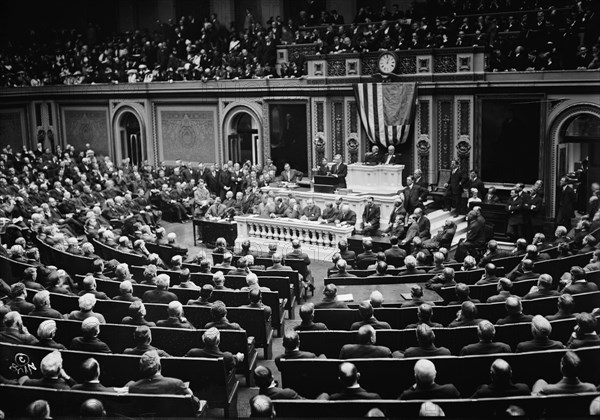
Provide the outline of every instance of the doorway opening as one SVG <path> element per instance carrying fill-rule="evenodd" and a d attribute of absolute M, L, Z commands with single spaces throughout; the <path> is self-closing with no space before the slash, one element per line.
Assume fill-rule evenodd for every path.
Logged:
<path fill-rule="evenodd" d="M 119 136 L 120 146 L 118 150 L 120 154 L 120 159 L 129 158 L 132 165 L 139 165 L 146 159 L 145 150 L 142 139 L 140 123 L 137 117 L 131 112 L 126 112 L 121 115 L 119 126 Z"/>
<path fill-rule="evenodd" d="M 568 175 L 572 178 L 577 179 L 577 198 L 576 209 L 582 212 L 586 211 L 587 203 L 589 198 L 591 182 L 600 179 L 600 116 L 583 112 L 572 116 L 563 123 L 559 135 L 559 141 L 557 154 L 558 180 L 563 176 Z"/>
<path fill-rule="evenodd" d="M 232 119 L 231 126 L 231 133 L 228 138 L 229 159 L 235 162 L 243 163 L 250 160 L 254 164 L 260 163 L 259 154 L 259 133 L 257 127 L 253 124 L 254 120 L 250 114 L 245 112 L 241 112 Z"/>

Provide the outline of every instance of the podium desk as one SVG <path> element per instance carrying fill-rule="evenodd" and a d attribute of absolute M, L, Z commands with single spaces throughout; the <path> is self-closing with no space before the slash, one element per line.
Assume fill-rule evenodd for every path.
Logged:
<path fill-rule="evenodd" d="M 348 173 L 346 179 L 348 188 L 356 192 L 373 193 L 395 194 L 398 190 L 402 189 L 402 173 L 405 167 L 404 165 L 365 165 L 361 163 L 348 164 Z"/>
<path fill-rule="evenodd" d="M 314 178 L 314 185 L 313 183 L 314 192 L 320 193 L 324 193 L 333 194 L 339 181 L 337 177 L 332 176 L 328 175 L 315 175 Z"/>
<path fill-rule="evenodd" d="M 197 240 L 199 238 L 209 247 L 213 248 L 217 238 L 222 237 L 226 239 L 228 246 L 232 246 L 234 244 L 237 237 L 237 223 L 225 219 L 213 220 L 206 218 L 199 218 L 197 217 L 193 219 L 194 241 L 194 246 L 196 246 Z"/>

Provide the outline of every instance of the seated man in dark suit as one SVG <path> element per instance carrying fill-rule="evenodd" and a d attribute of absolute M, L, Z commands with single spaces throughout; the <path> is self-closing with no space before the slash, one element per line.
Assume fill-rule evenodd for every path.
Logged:
<path fill-rule="evenodd" d="M 100 323 L 98 319 L 94 317 L 84 319 L 81 325 L 81 330 L 82 336 L 73 338 L 70 347 L 71 350 L 76 350 L 80 351 L 104 353 L 112 353 L 108 345 L 99 339 L 98 336 L 100 332 Z"/>
<path fill-rule="evenodd" d="M 531 331 L 533 339 L 529 341 L 522 342 L 517 345 L 516 352 L 543 351 L 553 349 L 561 349 L 565 348 L 564 344 L 559 341 L 550 340 L 549 337 L 552 331 L 552 327 L 549 321 L 541 315 L 535 315 L 531 322 Z"/>
<path fill-rule="evenodd" d="M 480 303 L 479 299 L 474 299 L 470 297 L 470 290 L 469 286 L 464 283 L 458 283 L 455 289 L 455 293 L 458 300 L 449 302 L 449 305 L 458 305 L 468 301 L 475 303 Z"/>
<path fill-rule="evenodd" d="M 314 315 L 314 303 L 304 303 L 300 308 L 299 314 L 301 319 L 302 320 L 300 324 L 295 326 L 293 330 L 300 331 L 307 331 L 328 330 L 327 326 L 322 323 L 313 323 Z"/>
<path fill-rule="evenodd" d="M 546 297 L 557 296 L 561 294 L 552 288 L 553 282 L 552 277 L 548 274 L 543 274 L 539 276 L 537 283 L 537 290 L 531 291 L 523 297 L 524 300 L 528 300 Z"/>
<path fill-rule="evenodd" d="M 338 245 L 339 253 L 342 259 L 343 259 L 347 262 L 349 266 L 354 267 L 356 264 L 356 253 L 353 251 L 348 249 L 348 245 L 347 241 L 345 239 L 338 241 Z"/>
<path fill-rule="evenodd" d="M 33 298 L 33 302 L 35 306 L 35 310 L 28 315 L 48 318 L 63 319 L 63 315 L 55 309 L 51 308 L 50 301 L 50 294 L 47 290 L 43 290 L 36 293 Z"/>
<path fill-rule="evenodd" d="M 508 344 L 500 342 L 494 342 L 495 332 L 495 328 L 493 324 L 486 320 L 482 320 L 478 326 L 478 335 L 480 342 L 464 346 L 460 352 L 460 356 L 470 355 L 504 353 L 511 353 L 512 351 Z"/>
<path fill-rule="evenodd" d="M 329 396 L 329 400 L 376 400 L 382 398 L 377 394 L 368 392 L 359 386 L 360 373 L 357 370 L 355 365 L 348 362 L 340 363 L 338 378 L 343 388 L 341 392 L 336 393 Z"/>
<path fill-rule="evenodd" d="M 395 153 L 395 148 L 393 145 L 389 145 L 388 148 L 388 153 L 382 156 L 381 161 L 382 164 L 389 164 L 394 165 L 399 164 L 401 163 L 400 158 L 400 154 Z"/>
<path fill-rule="evenodd" d="M 366 358 L 388 358 L 392 356 L 391 350 L 387 347 L 376 345 L 376 333 L 374 328 L 369 325 L 363 325 L 358 331 L 356 336 L 357 344 L 345 344 L 340 351 L 339 359 Z"/>
<path fill-rule="evenodd" d="M 362 220 L 363 228 L 362 232 L 364 236 L 365 235 L 372 236 L 377 235 L 379 228 L 380 211 L 380 207 L 374 203 L 374 198 L 371 196 L 367 198 L 367 199 L 362 216 Z"/>
<path fill-rule="evenodd" d="M 3 328 L 0 332 L 0 342 L 15 344 L 31 345 L 35 345 L 39 342 L 33 335 L 29 333 L 23 323 L 20 313 L 16 311 L 11 311 L 4 315 L 3 322 Z"/>
<path fill-rule="evenodd" d="M 532 392 L 533 395 L 575 394 L 596 391 L 596 385 L 589 383 L 581 382 L 579 378 L 579 373 L 581 365 L 581 359 L 575 352 L 567 351 L 561 360 L 560 367 L 563 378 L 558 382 L 554 384 L 548 384 L 545 380 L 540 379 L 533 385 Z"/>
<path fill-rule="evenodd" d="M 136 328 L 133 334 L 133 342 L 136 346 L 132 348 L 127 348 L 122 352 L 125 354 L 142 355 L 148 351 L 153 350 L 157 352 L 160 357 L 170 357 L 170 355 L 164 351 L 153 346 L 151 346 L 152 338 L 152 334 L 150 329 L 147 325 L 143 325 Z"/>
<path fill-rule="evenodd" d="M 519 266 L 509 273 L 506 276 L 514 282 L 533 279 L 537 279 L 541 274 L 534 272 L 534 262 L 531 260 L 526 258 L 521 262 L 520 266 Z"/>
<path fill-rule="evenodd" d="M 28 379 L 23 382 L 23 386 L 30 386 L 57 389 L 64 389 L 68 390 L 77 383 L 77 382 L 68 375 L 63 368 L 63 362 L 61 354 L 58 350 L 54 350 L 43 358 L 40 363 L 40 371 L 43 378 L 37 379 Z"/>
<path fill-rule="evenodd" d="M 180 301 L 173 301 L 168 304 L 167 310 L 168 314 L 168 318 L 164 320 L 160 320 L 156 323 L 158 327 L 183 328 L 188 329 L 195 329 L 193 325 L 187 321 L 184 315 L 183 311 L 183 307 Z"/>
<path fill-rule="evenodd" d="M 575 305 L 573 297 L 569 294 L 563 294 L 558 297 L 557 303 L 557 312 L 552 315 L 547 315 L 546 318 L 551 321 L 562 319 L 566 319 L 575 317 L 578 313 L 574 313 Z"/>
<path fill-rule="evenodd" d="M 455 273 L 454 269 L 450 267 L 445 267 L 441 273 L 435 276 L 428 281 L 426 287 L 435 291 L 438 291 L 443 288 L 448 287 L 456 286 L 456 282 L 454 279 Z"/>
<path fill-rule="evenodd" d="M 206 324 L 204 328 L 208 329 L 214 327 L 220 330 L 226 329 L 229 330 L 242 330 L 241 326 L 237 323 L 230 322 L 227 318 L 227 310 L 225 304 L 221 301 L 215 301 L 210 309 L 210 313 L 212 321 Z"/>
<path fill-rule="evenodd" d="M 219 349 L 220 339 L 220 333 L 218 329 L 214 327 L 207 330 L 202 336 L 202 340 L 204 344 L 204 348 L 191 348 L 185 355 L 185 357 L 221 358 L 223 358 L 225 363 L 226 369 L 229 372 L 233 370 L 236 366 L 236 365 L 244 360 L 244 354 L 240 352 L 234 355 L 229 352 L 223 352 Z"/>
<path fill-rule="evenodd" d="M 389 323 L 377 320 L 373 314 L 374 312 L 372 305 L 369 301 L 364 301 L 360 303 L 358 308 L 360 317 L 361 317 L 362 321 L 358 321 L 353 323 L 350 330 L 359 330 L 362 326 L 367 325 L 372 326 L 375 330 L 380 329 L 392 329 Z"/>
<path fill-rule="evenodd" d="M 338 271 L 337 273 L 333 273 L 329 275 L 330 278 L 349 277 L 356 278 L 357 276 L 353 274 L 347 272 L 347 261 L 342 258 L 341 258 L 336 262 L 336 266 Z"/>
<path fill-rule="evenodd" d="M 268 397 L 272 400 L 283 399 L 304 399 L 290 388 L 279 388 L 276 381 L 274 379 L 271 370 L 265 366 L 259 366 L 255 368 L 254 373 L 255 384 L 259 389 L 259 395 L 264 395 Z"/>
<path fill-rule="evenodd" d="M 379 147 L 377 145 L 373 145 L 370 152 L 365 153 L 364 159 L 364 163 L 374 165 L 380 163 L 381 159 Z"/>
<path fill-rule="evenodd" d="M 264 313 L 265 317 L 265 321 L 270 321 L 272 313 L 272 308 L 266 305 L 262 301 L 262 291 L 258 288 L 253 288 L 248 291 L 248 298 L 249 304 L 245 305 L 242 305 L 242 307 L 255 308 L 262 309 Z"/>
<path fill-rule="evenodd" d="M 358 267 L 366 267 L 372 263 L 376 262 L 376 255 L 373 251 L 373 244 L 372 240 L 368 238 L 364 238 L 362 241 L 362 244 L 364 252 L 357 255 L 356 262 Z"/>
<path fill-rule="evenodd" d="M 169 276 L 166 274 L 159 274 L 156 278 L 156 289 L 147 291 L 143 293 L 142 300 L 145 303 L 160 303 L 167 304 L 173 301 L 177 301 L 178 297 L 173 293 L 168 291 L 170 280 Z"/>
<path fill-rule="evenodd" d="M 436 347 L 434 343 L 435 341 L 435 334 L 429 325 L 421 324 L 416 328 L 416 335 L 419 345 L 415 347 L 408 347 L 404 353 L 404 357 L 423 357 L 446 356 L 451 355 L 450 350 L 444 347 Z"/>
<path fill-rule="evenodd" d="M 387 272 L 388 268 L 388 264 L 384 261 L 378 261 L 375 265 L 375 273 L 369 275 L 368 277 L 391 277 L 392 275 L 388 273 Z"/>
<path fill-rule="evenodd" d="M 402 267 L 404 264 L 404 260 L 407 254 L 406 251 L 398 246 L 399 240 L 397 236 L 391 236 L 390 241 L 391 247 L 384 251 L 384 255 L 386 256 L 386 261 L 395 266 L 396 267 Z"/>
<path fill-rule="evenodd" d="M 93 358 L 87 358 L 82 364 L 79 377 L 85 382 L 79 384 L 75 384 L 71 389 L 75 390 L 93 392 L 116 392 L 113 387 L 106 387 L 100 383 L 100 366 L 97 360 Z"/>
<path fill-rule="evenodd" d="M 425 303 L 429 303 L 432 307 L 435 304 L 431 302 L 426 302 L 423 298 L 423 289 L 421 285 L 416 284 L 411 287 L 411 299 L 407 301 L 402 303 L 401 307 L 410 307 L 419 306 Z"/>
<path fill-rule="evenodd" d="M 323 293 L 324 297 L 323 297 L 322 301 L 315 304 L 315 309 L 321 309 L 325 308 L 330 309 L 334 308 L 343 309 L 347 309 L 348 307 L 346 303 L 342 301 L 337 301 L 337 287 L 334 283 L 330 283 L 325 286 Z"/>
<path fill-rule="evenodd" d="M 407 275 L 422 274 L 426 274 L 425 270 L 421 269 L 417 269 L 417 261 L 415 257 L 411 255 L 409 255 L 404 259 L 405 269 L 399 272 L 400 277 L 401 276 Z"/>
<path fill-rule="evenodd" d="M 369 301 L 373 308 L 379 308 L 383 307 L 384 298 L 381 292 L 377 290 L 374 290 L 370 295 Z"/>
<path fill-rule="evenodd" d="M 416 383 L 410 388 L 402 392 L 399 399 L 404 400 L 429 399 L 449 399 L 460 398 L 460 394 L 453 384 L 448 384 L 440 385 L 435 382 L 437 372 L 434 364 L 430 361 L 426 359 L 421 359 L 416 362 L 414 367 L 415 379 Z"/>
<path fill-rule="evenodd" d="M 35 305 L 31 303 L 26 301 L 27 293 L 25 283 L 18 282 L 11 285 L 11 289 L 10 294 L 11 299 L 7 302 L 7 306 L 13 311 L 17 311 L 21 314 L 26 315 L 35 310 Z"/>
<path fill-rule="evenodd" d="M 442 328 L 444 325 L 430 321 L 433 315 L 433 308 L 431 304 L 427 303 L 422 303 L 417 310 L 417 316 L 418 320 L 417 323 L 407 325 L 406 328 L 410 329 L 412 328 L 416 328 L 420 325 L 425 324 L 432 328 Z"/>
<path fill-rule="evenodd" d="M 79 297 L 87 293 L 91 293 L 95 296 L 97 300 L 109 300 L 109 297 L 103 292 L 96 291 L 97 287 L 96 280 L 91 276 L 86 276 L 83 280 L 82 284 L 84 289 L 79 292 Z"/>
<path fill-rule="evenodd" d="M 581 267 L 577 266 L 573 266 L 570 271 L 573 280 L 571 284 L 563 289 L 561 293 L 567 293 L 572 295 L 577 294 L 598 291 L 598 287 L 595 283 L 589 282 L 585 279 L 585 272 Z"/>
<path fill-rule="evenodd" d="M 292 183 L 296 183 L 297 181 L 302 179 L 303 175 L 303 173 L 296 170 L 297 169 L 292 169 L 289 163 L 285 163 L 284 165 L 284 169 L 280 174 L 282 183 L 283 182 Z"/>
<path fill-rule="evenodd" d="M 112 300 L 124 301 L 131 302 L 141 299 L 133 295 L 133 283 L 129 280 L 125 280 L 120 283 L 119 288 L 119 295 L 113 297 Z"/>
<path fill-rule="evenodd" d="M 210 300 L 212 296 L 214 288 L 211 284 L 204 284 L 201 289 L 199 295 L 198 299 L 189 299 L 186 305 L 197 306 L 211 306 L 212 304 Z"/>
<path fill-rule="evenodd" d="M 509 298 L 513 296 L 511 292 L 513 284 L 509 279 L 505 278 L 499 278 L 497 288 L 498 294 L 489 297 L 486 302 L 488 303 L 503 302 Z"/>
<path fill-rule="evenodd" d="M 37 331 L 37 335 L 39 342 L 33 345 L 35 345 L 42 347 L 52 348 L 60 350 L 66 350 L 66 347 L 62 344 L 55 341 L 54 338 L 57 330 L 57 326 L 55 321 L 51 319 L 47 319 L 39 324 Z"/>
<path fill-rule="evenodd" d="M 143 354 L 139 361 L 141 379 L 135 381 L 131 381 L 126 385 L 129 389 L 129 393 L 134 394 L 161 394 L 184 395 L 193 395 L 192 391 L 188 388 L 184 382 L 177 378 L 165 377 L 161 375 L 161 366 L 160 357 L 156 351 L 151 350 Z"/>
<path fill-rule="evenodd" d="M 512 370 L 510 365 L 503 359 L 496 359 L 492 364 L 490 370 L 491 383 L 489 384 L 481 385 L 471 397 L 472 398 L 496 398 L 523 395 L 530 395 L 530 387 L 523 383 L 512 383 Z"/>
<path fill-rule="evenodd" d="M 285 332 L 282 343 L 284 348 L 284 353 L 280 355 L 275 358 L 275 363 L 279 369 L 281 359 L 313 359 L 317 357 L 313 352 L 299 351 L 300 345 L 300 338 L 297 330 L 290 329 Z"/>
<path fill-rule="evenodd" d="M 475 285 L 496 284 L 498 283 L 499 279 L 496 275 L 496 266 L 492 263 L 487 263 L 485 266 L 484 270 L 484 274 L 482 275 L 481 279 L 476 282 Z"/>
<path fill-rule="evenodd" d="M 494 240 L 490 240 L 487 244 L 487 250 L 483 256 L 480 261 L 479 266 L 482 267 L 496 259 L 506 257 L 510 255 L 510 253 L 506 251 L 500 250 L 498 248 L 498 243 Z"/>
<path fill-rule="evenodd" d="M 576 317 L 577 324 L 574 328 L 574 330 L 568 342 L 567 347 L 570 349 L 575 349 L 600 345 L 600 338 L 596 332 L 597 326 L 597 321 L 596 317 L 589 313 L 585 312 L 581 312 Z"/>
<path fill-rule="evenodd" d="M 495 325 L 502 325 L 514 323 L 527 322 L 531 322 L 534 316 L 530 315 L 523 314 L 522 309 L 522 304 L 521 299 L 517 296 L 512 296 L 507 298 L 505 302 L 505 307 L 507 314 L 507 316 L 498 320 Z"/>
<path fill-rule="evenodd" d="M 469 301 L 466 301 L 461 304 L 461 309 L 458 311 L 457 318 L 451 322 L 448 326 L 450 328 L 469 326 L 475 326 L 479 324 L 483 319 L 477 317 L 478 313 L 477 308 L 473 302 Z"/>
<path fill-rule="evenodd" d="M 121 324 L 130 325 L 144 325 L 150 327 L 156 326 L 155 322 L 145 320 L 146 310 L 144 304 L 140 299 L 131 303 L 128 309 L 129 315 L 124 317 L 121 321 Z"/>

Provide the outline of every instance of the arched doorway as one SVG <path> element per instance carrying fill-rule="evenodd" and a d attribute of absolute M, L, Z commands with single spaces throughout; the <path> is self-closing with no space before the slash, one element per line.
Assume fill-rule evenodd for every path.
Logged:
<path fill-rule="evenodd" d="M 229 154 L 228 158 L 234 162 L 240 162 L 240 163 L 250 160 L 253 164 L 262 163 L 260 157 L 259 133 L 258 128 L 254 119 L 248 112 L 238 112 L 231 120 L 228 138 L 228 148 Z"/>
<path fill-rule="evenodd" d="M 561 125 L 558 134 L 557 167 L 559 180 L 564 174 L 572 174 L 578 179 L 576 210 L 585 211 L 590 192 L 590 186 L 593 181 L 600 179 L 600 115 L 587 112 L 580 112 L 567 117 Z"/>
<path fill-rule="evenodd" d="M 141 132 L 141 128 L 140 123 L 137 117 L 133 112 L 125 111 L 121 115 L 118 121 L 118 137 L 117 154 L 121 160 L 129 158 L 131 164 L 139 166 L 146 158 L 146 154 Z"/>

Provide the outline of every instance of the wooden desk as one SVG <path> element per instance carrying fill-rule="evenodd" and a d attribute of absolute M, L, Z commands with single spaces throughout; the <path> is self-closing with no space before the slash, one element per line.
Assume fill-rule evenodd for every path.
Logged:
<path fill-rule="evenodd" d="M 234 244 L 237 237 L 237 223 L 226 220 L 211 220 L 207 218 L 193 218 L 194 242 L 194 246 L 196 246 L 198 235 L 206 245 L 210 247 L 214 247 L 217 238 L 222 237 L 226 239 L 228 247 Z"/>
<path fill-rule="evenodd" d="M 399 305 L 407 301 L 402 295 L 404 292 L 410 294 L 411 287 L 417 283 L 406 283 L 402 284 L 386 284 L 364 285 L 337 285 L 337 295 L 350 294 L 354 295 L 352 303 L 358 303 L 365 300 L 369 300 L 371 293 L 376 290 L 380 291 L 384 297 L 384 305 Z M 424 300 L 433 302 L 437 304 L 443 304 L 443 299 L 439 294 L 432 290 L 426 288 L 424 283 L 418 283 L 423 287 L 424 295 Z"/>
<path fill-rule="evenodd" d="M 402 173 L 405 165 L 365 165 L 361 163 L 348 164 L 347 184 L 350 189 L 356 192 L 370 193 L 376 191 L 380 193 L 395 194 L 398 190 L 402 189 Z"/>
<path fill-rule="evenodd" d="M 371 236 L 373 243 L 373 252 L 383 252 L 391 247 L 389 237 L 375 236 Z M 349 250 L 354 251 L 357 255 L 364 252 L 362 241 L 365 236 L 361 235 L 351 235 L 347 240 L 349 246 Z"/>

